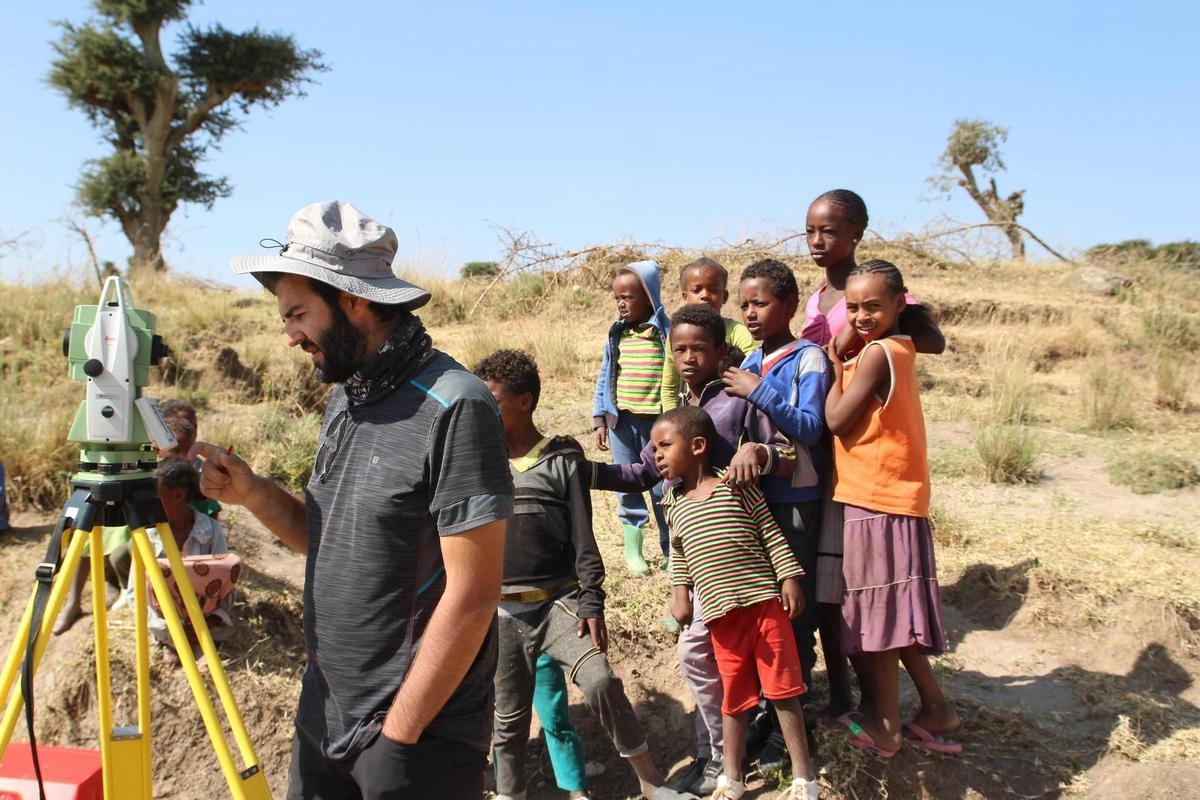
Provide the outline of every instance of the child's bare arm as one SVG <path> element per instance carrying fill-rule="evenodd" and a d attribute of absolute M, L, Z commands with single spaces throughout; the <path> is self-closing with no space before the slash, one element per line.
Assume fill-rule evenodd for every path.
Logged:
<path fill-rule="evenodd" d="M 917 352 L 931 354 L 940 354 L 944 352 L 946 344 L 944 335 L 925 306 L 918 304 L 908 304 L 900 314 L 898 322 L 901 332 L 910 336 Z"/>
<path fill-rule="evenodd" d="M 604 564 L 594 534 L 590 493 L 584 473 L 587 462 L 579 455 L 560 460 L 566 472 L 564 476 L 567 489 L 567 510 L 569 515 L 570 533 L 575 554 L 575 575 L 579 583 L 578 604 L 578 614 L 581 619 L 581 635 L 583 635 L 583 620 L 598 620 L 602 628 L 603 624 L 605 597 L 603 586 L 605 578 Z M 603 637 L 605 648 L 607 636 L 605 632 Z"/>
<path fill-rule="evenodd" d="M 841 387 L 843 368 L 841 360 L 833 353 L 831 344 L 828 349 L 836 374 L 825 403 L 825 418 L 830 431 L 835 435 L 841 435 L 852 428 L 866 409 L 872 397 L 881 394 L 886 396 L 891 380 L 888 360 L 882 344 L 876 347 L 866 347 L 860 355 L 853 380 L 844 392 Z"/>
<path fill-rule="evenodd" d="M 675 620 L 685 627 L 691 623 L 693 614 L 693 605 L 689 595 L 688 587 L 683 585 L 673 586 L 673 596 L 670 609 L 670 613 Z"/>
<path fill-rule="evenodd" d="M 784 580 L 781 585 L 781 602 L 785 611 L 791 619 L 795 619 L 802 614 L 805 608 L 805 602 L 799 580 L 795 576 Z"/>

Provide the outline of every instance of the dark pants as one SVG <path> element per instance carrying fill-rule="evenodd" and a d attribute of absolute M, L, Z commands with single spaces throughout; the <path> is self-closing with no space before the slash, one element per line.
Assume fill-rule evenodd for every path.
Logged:
<path fill-rule="evenodd" d="M 422 800 L 426 798 L 443 798 L 447 800 L 479 800 L 483 794 L 486 753 L 461 742 L 431 738 L 409 745 L 398 744 L 381 735 L 352 761 L 331 761 L 298 734 L 293 743 L 287 800 Z"/>
<path fill-rule="evenodd" d="M 543 651 L 569 673 L 570 680 L 580 689 L 587 705 L 596 713 L 603 728 L 622 757 L 628 758 L 646 752 L 647 746 L 644 733 L 619 679 L 613 673 L 606 656 L 595 648 L 590 638 L 577 636 L 578 608 L 574 594 L 556 600 L 533 604 L 502 604 L 499 616 L 499 653 L 495 679 L 495 722 L 493 738 L 498 793 L 517 796 L 528 788 L 525 765 L 534 689 L 535 664 Z"/>
<path fill-rule="evenodd" d="M 816 570 L 817 548 L 820 533 L 821 501 L 813 501 L 791 504 L 769 504 L 769 509 L 805 574 L 800 580 L 806 609 L 792 623 L 806 686 L 811 687 L 812 670 L 816 660 L 816 633 L 819 622 L 819 611 L 816 595 Z"/>

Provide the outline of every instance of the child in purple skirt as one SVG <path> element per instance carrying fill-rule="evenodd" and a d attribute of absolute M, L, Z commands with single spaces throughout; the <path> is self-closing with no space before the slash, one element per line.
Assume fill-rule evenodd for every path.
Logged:
<path fill-rule="evenodd" d="M 844 290 L 848 320 L 865 343 L 857 356 L 843 363 L 831 341 L 827 351 L 836 373 L 826 401 L 826 422 L 834 437 L 835 473 L 834 500 L 845 505 L 842 611 L 842 649 L 847 655 L 862 654 L 876 702 L 872 715 L 842 715 L 838 720 L 850 729 L 853 744 L 885 759 L 894 756 L 904 740 L 939 753 L 960 753 L 961 745 L 943 740 L 943 735 L 959 728 L 959 716 L 944 696 L 926 656 L 946 651 L 932 538 L 928 518 L 930 492 L 924 423 L 919 399 L 913 339 L 900 333 L 898 320 L 906 305 L 906 291 L 900 271 L 889 262 L 874 259 L 852 269 Z M 898 661 L 902 661 L 920 696 L 921 708 L 913 720 L 902 725 L 900 719 Z"/>

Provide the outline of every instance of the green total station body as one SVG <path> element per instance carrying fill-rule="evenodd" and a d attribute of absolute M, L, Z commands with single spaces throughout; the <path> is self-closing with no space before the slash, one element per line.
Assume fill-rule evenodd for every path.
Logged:
<path fill-rule="evenodd" d="M 118 276 L 106 279 L 98 304 L 76 306 L 71 326 L 64 337 L 63 348 L 68 359 L 70 378 L 86 384 L 86 395 L 77 412 L 67 438 L 81 445 L 79 472 L 111 477 L 130 471 L 152 469 L 157 458 L 151 443 L 164 448 L 174 446 L 174 441 L 152 399 L 142 397 L 142 390 L 149 382 L 151 367 L 158 364 L 169 352 L 155 331 L 156 317 L 151 312 L 133 306 L 128 286 Z"/>

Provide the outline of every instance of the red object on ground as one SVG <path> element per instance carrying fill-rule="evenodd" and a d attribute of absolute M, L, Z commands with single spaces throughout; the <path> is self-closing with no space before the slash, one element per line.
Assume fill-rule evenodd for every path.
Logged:
<path fill-rule="evenodd" d="M 103 800 L 102 762 L 100 751 L 39 745 L 38 753 L 47 800 Z M 10 743 L 0 765 L 0 800 L 38 800 L 38 788 L 28 744 Z"/>

